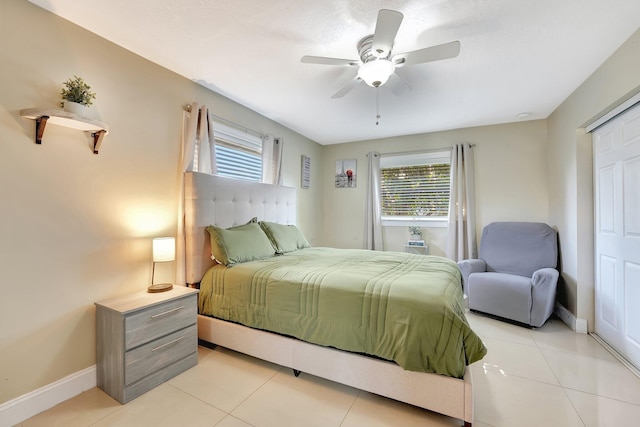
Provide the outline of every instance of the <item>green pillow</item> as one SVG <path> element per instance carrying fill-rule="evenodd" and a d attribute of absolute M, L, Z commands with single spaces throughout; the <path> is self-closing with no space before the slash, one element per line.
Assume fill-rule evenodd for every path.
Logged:
<path fill-rule="evenodd" d="M 211 248 L 213 257 L 219 262 L 227 266 L 231 266 L 238 263 L 246 262 L 270 257 L 275 255 L 275 251 L 269 239 L 256 222 L 249 222 L 247 224 L 226 229 L 211 225 L 206 228 L 211 237 Z"/>
<path fill-rule="evenodd" d="M 261 221 L 259 223 L 273 245 L 276 253 L 281 254 L 294 251 L 301 249 L 310 247 L 310 245 L 305 237 L 299 229 L 294 225 L 286 225 L 269 222 Z"/>

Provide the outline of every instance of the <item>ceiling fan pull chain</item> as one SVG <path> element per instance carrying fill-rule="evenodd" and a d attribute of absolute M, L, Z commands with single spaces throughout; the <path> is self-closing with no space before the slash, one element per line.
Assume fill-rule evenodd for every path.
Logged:
<path fill-rule="evenodd" d="M 379 120 L 381 116 L 380 117 L 379 110 L 379 87 L 376 87 L 376 125 L 379 125 Z"/>

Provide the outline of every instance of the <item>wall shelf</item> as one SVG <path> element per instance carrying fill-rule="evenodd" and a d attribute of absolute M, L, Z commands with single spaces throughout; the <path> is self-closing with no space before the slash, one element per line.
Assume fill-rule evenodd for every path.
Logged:
<path fill-rule="evenodd" d="M 36 121 L 35 144 L 41 144 L 45 128 L 47 123 L 53 124 L 83 131 L 90 133 L 93 139 L 93 152 L 97 155 L 103 140 L 109 129 L 107 125 L 101 122 L 61 110 L 51 109 L 30 108 L 19 111 L 22 117 Z"/>

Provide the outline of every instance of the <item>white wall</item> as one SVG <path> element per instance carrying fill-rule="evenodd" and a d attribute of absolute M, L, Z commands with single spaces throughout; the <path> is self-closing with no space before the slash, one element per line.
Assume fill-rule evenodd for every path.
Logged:
<path fill-rule="evenodd" d="M 255 130 L 284 137 L 284 184 L 299 187 L 301 153 L 310 156 L 316 165 L 321 161 L 321 146 L 233 102 L 59 18 L 23 0 L 0 0 L 0 198 L 2 202 L 0 217 L 0 404 L 95 364 L 94 301 L 146 289 L 151 275 L 151 238 L 176 233 L 182 105 L 195 101 L 209 105 L 215 114 Z M 81 132 L 53 125 L 47 126 L 42 145 L 34 144 L 35 122 L 19 117 L 21 108 L 57 108 L 62 82 L 76 74 L 84 78 L 98 95 L 91 112 L 111 127 L 98 156 L 89 149 L 89 137 Z M 299 225 L 314 244 L 320 238 L 320 189 L 299 190 Z M 159 265 L 158 280 L 172 280 L 174 264 Z M 319 168 L 314 169 L 312 179 L 319 183 Z"/>
<path fill-rule="evenodd" d="M 593 201 L 593 160 L 591 138 L 584 131 L 584 124 L 608 110 L 610 105 L 639 90 L 640 80 L 640 30 L 633 35 L 594 73 L 567 98 L 548 119 L 549 139 L 548 161 L 550 174 L 549 201 L 550 206 L 549 217 L 552 224 L 556 225 L 560 233 L 562 265 L 562 282 L 559 292 L 559 301 L 578 317 L 587 320 L 589 329 L 593 329 L 594 246 Z"/>
<path fill-rule="evenodd" d="M 548 209 L 547 154 L 546 121 L 529 121 L 525 122 L 471 128 L 393 138 L 355 142 L 324 147 L 323 183 L 324 221 L 322 245 L 351 248 L 361 248 L 363 244 L 364 229 L 363 224 L 366 189 L 367 161 L 366 154 L 370 151 L 387 153 L 449 147 L 461 142 L 475 143 L 477 223 L 479 234 L 483 226 L 493 221 L 513 220 L 546 222 Z M 334 188 L 335 162 L 342 159 L 357 159 L 358 182 L 356 188 Z M 430 245 L 430 254 L 445 255 L 446 228 L 424 228 L 424 238 Z M 408 237 L 407 227 L 384 227 L 385 250 L 401 250 Z"/>

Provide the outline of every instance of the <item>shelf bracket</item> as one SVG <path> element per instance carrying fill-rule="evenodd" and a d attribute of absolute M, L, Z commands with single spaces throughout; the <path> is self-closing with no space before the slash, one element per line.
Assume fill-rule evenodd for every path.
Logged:
<path fill-rule="evenodd" d="M 106 134 L 106 130 L 101 130 L 90 134 L 93 138 L 94 145 L 93 146 L 93 152 L 94 154 L 98 154 L 101 145 Z"/>
<path fill-rule="evenodd" d="M 47 121 L 49 118 L 49 116 L 43 115 L 44 116 L 40 116 L 35 119 L 36 123 L 36 127 L 35 142 L 37 144 L 41 144 L 43 136 Z"/>

